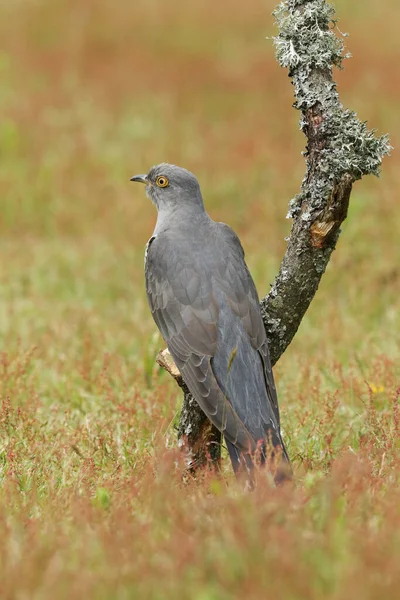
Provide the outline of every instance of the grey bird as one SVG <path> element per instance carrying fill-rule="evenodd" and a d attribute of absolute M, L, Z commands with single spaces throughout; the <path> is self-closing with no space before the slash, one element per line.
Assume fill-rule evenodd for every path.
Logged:
<path fill-rule="evenodd" d="M 291 476 L 289 459 L 281 437 L 279 409 L 264 326 L 256 288 L 245 261 L 243 248 L 235 232 L 226 224 L 213 221 L 205 210 L 198 180 L 191 172 L 178 166 L 163 163 L 151 168 L 147 175 L 136 175 L 130 180 L 146 184 L 146 193 L 159 211 L 154 232 L 146 246 L 145 259 L 146 292 L 152 315 L 185 382 L 201 408 L 210 420 L 224 435 L 234 471 L 253 473 L 255 454 L 259 453 L 261 463 L 265 463 L 268 456 L 278 458 L 279 465 L 275 472 L 276 484 Z"/>

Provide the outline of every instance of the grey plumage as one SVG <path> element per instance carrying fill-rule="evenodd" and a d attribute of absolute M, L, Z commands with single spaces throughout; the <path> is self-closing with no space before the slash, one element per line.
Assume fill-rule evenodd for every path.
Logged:
<path fill-rule="evenodd" d="M 243 465 L 251 470 L 253 462 L 251 457 L 259 445 L 264 458 L 268 441 L 274 453 L 279 446 L 286 465 L 289 461 L 281 436 L 278 403 L 269 356 L 266 335 L 260 311 L 257 291 L 244 259 L 244 252 L 237 236 L 227 224 L 214 222 L 205 211 L 199 185 L 194 175 L 185 169 L 164 163 L 152 168 L 148 174 L 133 177 L 131 181 L 139 181 L 146 184 L 146 192 L 158 209 L 158 217 L 155 230 L 147 245 L 145 268 L 147 297 L 154 319 L 188 387 L 204 412 L 225 437 L 233 467 L 237 473 Z M 280 481 L 289 471 L 288 467 L 279 470 L 275 480 Z"/>

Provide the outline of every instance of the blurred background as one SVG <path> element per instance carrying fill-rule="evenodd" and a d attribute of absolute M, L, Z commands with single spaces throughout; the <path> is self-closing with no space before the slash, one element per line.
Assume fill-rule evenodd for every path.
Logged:
<path fill-rule="evenodd" d="M 400 581 L 394 537 L 400 526 L 396 490 L 399 417 L 395 391 L 399 384 L 400 276 L 399 158 L 397 149 L 384 161 L 381 179 L 369 177 L 354 185 L 348 218 L 326 274 L 296 337 L 275 368 L 285 439 L 299 479 L 298 496 L 284 498 L 269 490 L 266 496 L 237 497 L 219 483 L 182 492 L 179 473 L 171 484 L 176 442 L 174 427 L 182 398 L 175 384 L 155 366 L 154 357 L 163 345 L 146 305 L 143 270 L 144 247 L 153 230 L 157 213 L 140 186 L 131 185 L 129 178 L 164 160 L 191 169 L 198 176 L 211 217 L 227 222 L 239 233 L 260 295 L 266 294 L 278 269 L 291 223 L 285 219 L 289 200 L 298 192 L 304 173 L 303 144 L 288 74 L 276 63 L 270 36 L 276 34 L 271 13 L 276 3 L 271 0 L 167 0 L 1 0 L 0 7 L 0 567 L 1 598 L 121 597 L 222 599 L 239 597 L 266 598 L 267 582 L 273 598 L 382 598 L 380 586 L 393 582 L 393 598 L 397 598 Z M 351 59 L 335 74 L 342 102 L 381 133 L 389 131 L 394 148 L 400 144 L 399 0 L 335 1 Z M 199 595 L 187 594 L 194 581 Z"/>
<path fill-rule="evenodd" d="M 155 209 L 138 188 L 129 183 L 130 176 L 162 161 L 177 163 L 197 173 L 211 217 L 228 222 L 240 235 L 261 296 L 267 292 L 283 255 L 290 224 L 285 218 L 288 202 L 298 191 L 304 171 L 304 139 L 298 127 L 299 114 L 292 109 L 292 89 L 286 73 L 276 63 L 271 41 L 265 38 L 274 34 L 271 0 L 229 1 L 229 7 L 212 1 L 144 0 L 115 3 L 108 0 L 64 1 L 18 0 L 0 3 L 0 102 L 2 118 L 0 133 L 0 218 L 1 284 L 0 325 L 1 345 L 6 352 L 33 352 L 38 396 L 81 407 L 88 398 L 78 390 L 87 388 L 86 371 L 103 369 L 104 359 L 126 373 L 128 385 L 149 385 L 154 377 L 153 358 L 162 344 L 146 305 L 143 276 L 143 248 L 154 227 Z M 395 357 L 398 350 L 400 266 L 398 191 L 400 178 L 396 151 L 384 162 L 382 180 L 370 177 L 356 183 L 343 233 L 318 293 L 294 342 L 276 369 L 284 393 L 293 377 L 300 394 L 299 369 L 322 369 L 338 361 L 343 367 L 352 363 L 366 378 L 379 356 Z M 343 103 L 380 132 L 390 132 L 392 144 L 397 147 L 399 132 L 398 108 L 400 87 L 398 68 L 400 54 L 397 31 L 400 9 L 396 0 L 364 1 L 361 5 L 340 0 L 336 4 L 341 30 L 352 32 L 346 43 L 354 58 L 345 62 L 345 71 L 335 73 Z"/>

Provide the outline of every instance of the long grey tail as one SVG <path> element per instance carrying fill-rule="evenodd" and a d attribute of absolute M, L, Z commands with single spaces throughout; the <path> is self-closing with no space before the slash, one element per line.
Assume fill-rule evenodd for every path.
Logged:
<path fill-rule="evenodd" d="M 249 474 L 252 473 L 254 469 L 254 464 L 252 459 L 250 455 L 241 453 L 232 443 L 225 439 L 227 447 L 231 461 L 233 469 L 237 476 L 242 470 L 247 470 Z"/>
<path fill-rule="evenodd" d="M 251 487 L 254 487 L 254 461 L 251 455 L 240 452 L 232 443 L 225 439 L 232 465 L 235 475 L 238 476 L 243 473 L 247 478 Z M 279 446 L 281 450 L 280 462 L 276 467 L 276 471 L 274 475 L 274 480 L 276 485 L 280 485 L 286 481 L 292 480 L 292 472 L 288 455 L 282 440 L 279 440 L 279 444 L 274 443 L 273 447 Z M 267 447 L 266 440 L 260 445 L 260 458 L 261 466 L 265 466 L 267 461 L 268 451 L 273 459 L 274 451 Z"/>
<path fill-rule="evenodd" d="M 252 459 L 250 455 L 242 453 L 230 442 L 225 438 L 225 440 L 232 465 L 236 478 L 243 474 L 249 483 L 250 489 L 253 489 L 255 484 L 254 477 L 254 464 Z"/>

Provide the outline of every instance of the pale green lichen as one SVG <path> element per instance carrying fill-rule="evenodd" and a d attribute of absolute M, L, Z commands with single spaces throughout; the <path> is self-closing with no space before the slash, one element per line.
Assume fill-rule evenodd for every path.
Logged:
<path fill-rule="evenodd" d="M 391 151 L 388 135 L 377 137 L 375 130 L 369 130 L 365 122 L 360 121 L 355 112 L 343 109 L 332 76 L 333 65 L 341 69 L 343 60 L 350 55 L 344 53 L 343 34 L 337 35 L 335 8 L 324 0 L 287 0 L 280 3 L 274 13 L 279 31 L 278 36 L 274 38 L 277 59 L 283 67 L 288 68 L 294 86 L 295 98 L 295 107 L 303 111 L 300 126 L 303 131 L 307 128 L 306 111 L 317 104 L 324 119 L 319 129 L 319 135 L 325 142 L 318 159 L 318 176 L 313 177 L 311 183 L 307 175 L 303 182 L 302 192 L 291 201 L 288 216 L 292 217 L 297 214 L 305 197 L 309 200 L 308 212 L 310 220 L 316 211 L 320 210 L 334 184 L 346 174 L 350 174 L 354 181 L 368 174 L 379 175 L 382 158 Z"/>
<path fill-rule="evenodd" d="M 274 12 L 280 35 L 274 38 L 277 58 L 281 65 L 292 70 L 299 66 L 308 71 L 312 68 L 329 69 L 333 65 L 341 67 L 344 56 L 343 55 L 344 46 L 343 41 L 336 36 L 333 28 L 335 24 L 334 17 L 335 13 L 334 8 L 323 0 L 303 1 L 289 0 L 280 4 Z"/>

